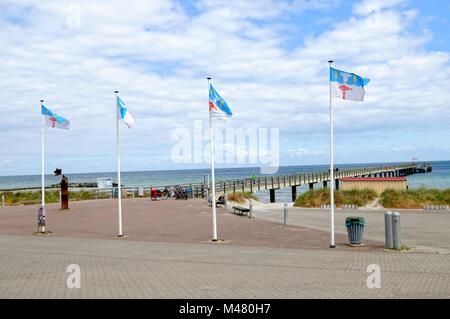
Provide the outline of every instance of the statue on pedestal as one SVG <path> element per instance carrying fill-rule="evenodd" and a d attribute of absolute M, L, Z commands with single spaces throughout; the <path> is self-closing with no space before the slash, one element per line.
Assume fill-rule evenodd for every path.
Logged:
<path fill-rule="evenodd" d="M 69 185 L 68 178 L 64 175 L 62 175 L 62 179 L 60 184 L 61 188 L 61 208 L 62 210 L 67 209 L 69 209 L 69 196 L 68 183 Z M 62 169 L 58 169 L 58 168 L 54 171 L 54 175 L 57 176 L 61 175 L 62 171 Z"/>

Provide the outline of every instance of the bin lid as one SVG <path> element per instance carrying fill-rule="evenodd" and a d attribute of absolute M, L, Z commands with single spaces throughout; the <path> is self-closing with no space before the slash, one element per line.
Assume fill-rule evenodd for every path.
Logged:
<path fill-rule="evenodd" d="M 363 217 L 353 216 L 349 217 L 346 217 L 346 218 L 345 222 L 347 226 L 351 225 L 352 224 L 359 224 L 364 225 L 365 223 L 365 221 Z"/>

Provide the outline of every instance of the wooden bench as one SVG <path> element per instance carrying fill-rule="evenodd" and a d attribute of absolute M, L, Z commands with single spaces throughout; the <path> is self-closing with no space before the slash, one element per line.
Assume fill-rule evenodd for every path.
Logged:
<path fill-rule="evenodd" d="M 216 207 L 219 207 L 221 205 L 225 207 L 225 198 L 222 196 L 220 196 L 216 202 Z"/>
<path fill-rule="evenodd" d="M 220 207 L 221 206 L 225 207 L 225 201 L 221 201 L 220 200 L 216 201 L 216 207 Z"/>
<path fill-rule="evenodd" d="M 234 206 L 232 207 L 233 209 L 233 213 L 239 215 L 245 215 L 243 214 L 249 215 L 250 213 L 250 209 L 245 207 L 238 206 Z"/>
<path fill-rule="evenodd" d="M 216 203 L 216 207 L 219 207 L 221 205 L 225 206 L 225 201 L 217 200 Z M 207 202 L 208 206 L 212 207 L 210 206 L 212 206 L 211 199 L 210 197 Z"/>

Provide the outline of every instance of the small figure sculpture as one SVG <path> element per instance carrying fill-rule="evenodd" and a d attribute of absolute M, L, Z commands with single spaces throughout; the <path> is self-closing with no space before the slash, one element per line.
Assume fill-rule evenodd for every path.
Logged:
<path fill-rule="evenodd" d="M 69 209 L 69 196 L 68 183 L 69 185 L 68 178 L 64 175 L 62 175 L 62 179 L 60 184 L 61 188 L 61 208 L 62 210 L 67 209 Z M 54 175 L 57 176 L 61 175 L 62 171 L 62 170 L 57 168 L 54 172 Z"/>

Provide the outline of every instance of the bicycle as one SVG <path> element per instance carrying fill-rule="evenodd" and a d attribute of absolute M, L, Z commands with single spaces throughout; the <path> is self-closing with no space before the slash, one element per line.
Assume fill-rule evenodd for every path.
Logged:
<path fill-rule="evenodd" d="M 178 186 L 176 186 L 175 189 L 174 194 L 175 192 L 175 197 L 178 201 L 178 199 L 183 199 L 187 200 L 188 199 L 188 195 L 186 191 L 182 187 Z"/>
<path fill-rule="evenodd" d="M 169 191 L 166 189 L 165 189 L 162 191 L 161 191 L 157 189 L 151 189 L 151 200 L 155 201 L 156 200 L 167 200 L 169 197 Z"/>

